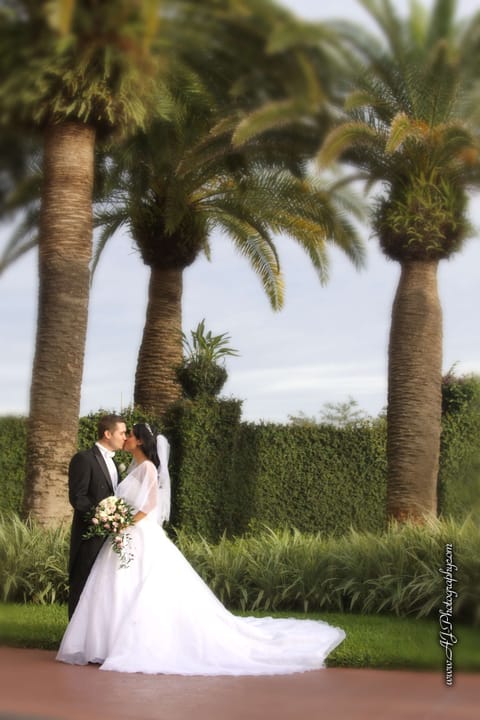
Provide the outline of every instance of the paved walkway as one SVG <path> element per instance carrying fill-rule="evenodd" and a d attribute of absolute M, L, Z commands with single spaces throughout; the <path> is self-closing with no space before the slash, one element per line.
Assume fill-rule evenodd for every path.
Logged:
<path fill-rule="evenodd" d="M 0 648 L 0 720 L 319 720 L 324 718 L 331 720 L 477 720 L 480 716 L 480 674 L 458 673 L 453 687 L 446 687 L 441 674 L 429 672 L 392 671 L 334 668 L 286 676 L 262 677 L 215 677 L 211 678 L 131 674 L 100 671 L 96 666 L 77 667 L 54 662 L 55 652 Z"/>

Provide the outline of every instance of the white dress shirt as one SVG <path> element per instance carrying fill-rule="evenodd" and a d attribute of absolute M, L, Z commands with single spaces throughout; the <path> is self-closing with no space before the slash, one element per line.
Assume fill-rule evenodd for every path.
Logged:
<path fill-rule="evenodd" d="M 113 459 L 115 452 L 109 450 L 104 446 L 101 443 L 97 442 L 96 445 L 100 450 L 105 461 L 110 475 L 113 489 L 115 493 L 117 488 L 118 482 L 118 473 L 115 465 Z"/>

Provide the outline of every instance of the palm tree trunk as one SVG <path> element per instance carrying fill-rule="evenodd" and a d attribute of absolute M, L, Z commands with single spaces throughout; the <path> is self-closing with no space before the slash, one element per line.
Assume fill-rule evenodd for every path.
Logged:
<path fill-rule="evenodd" d="M 39 291 L 36 345 L 32 376 L 29 423 L 27 442 L 27 468 L 24 508 L 43 525 L 57 525 L 72 513 L 68 504 L 67 481 L 68 463 L 77 446 L 78 425 L 87 323 L 92 241 L 92 198 L 95 132 L 91 127 L 74 122 L 50 126 L 46 132 L 44 147 L 44 178 L 39 238 Z"/>
<path fill-rule="evenodd" d="M 134 404 L 146 411 L 160 417 L 171 403 L 178 399 L 181 393 L 180 386 L 177 381 L 175 370 L 182 362 L 182 307 L 183 273 L 181 269 L 165 269 L 152 265 L 149 287 L 149 293 L 145 325 L 137 363 L 134 394 Z"/>
<path fill-rule="evenodd" d="M 439 461 L 441 422 L 442 317 L 437 287 L 437 261 L 409 261 L 402 263 L 401 275 L 393 307 L 389 351 L 387 434 L 388 480 L 387 489 L 387 515 L 402 522 L 409 518 L 422 523 L 426 515 L 437 514 L 437 481 Z"/>

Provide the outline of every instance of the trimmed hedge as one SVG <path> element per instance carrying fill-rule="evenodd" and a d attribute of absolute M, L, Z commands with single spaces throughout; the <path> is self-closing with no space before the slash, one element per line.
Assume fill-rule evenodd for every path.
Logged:
<path fill-rule="evenodd" d="M 385 422 L 378 422 L 340 429 L 327 425 L 319 426 L 263 425 L 244 424 L 241 428 L 234 470 L 234 484 L 237 488 L 234 530 L 241 532 L 265 524 L 270 527 L 295 527 L 301 532 L 319 532 L 340 535 L 352 528 L 381 532 L 385 527 L 386 467 Z"/>
<path fill-rule="evenodd" d="M 233 527 L 232 509 L 236 503 L 232 469 L 235 457 L 241 413 L 241 400 L 217 400 L 206 396 L 195 401 L 183 400 L 174 405 L 167 415 L 165 432 L 171 443 L 170 473 L 172 478 L 172 503 L 171 524 L 187 532 L 199 533 L 212 542 L 220 537 L 226 528 L 231 531 Z"/>
<path fill-rule="evenodd" d="M 466 510 L 470 509 L 474 517 L 480 518 L 480 376 L 475 374 L 456 376 L 453 367 L 442 379 L 442 414 L 441 459 L 439 475 L 438 495 L 439 511 L 456 519 L 463 519 Z"/>
<path fill-rule="evenodd" d="M 480 517 L 480 412 L 474 408 L 473 411 L 446 415 L 443 420 L 441 443 L 441 461 L 439 474 L 438 497 L 439 512 L 460 521 L 465 517 L 466 511 L 472 511 L 473 515 Z"/>
<path fill-rule="evenodd" d="M 328 425 L 306 426 L 241 423 L 241 400 L 203 398 L 195 401 L 182 400 L 171 408 L 162 427 L 152 418 L 131 409 L 122 413 L 128 425 L 144 420 L 166 434 L 171 444 L 172 509 L 171 524 L 187 533 L 199 533 L 213 543 L 225 533 L 230 536 L 256 531 L 264 525 L 274 528 L 294 527 L 303 532 L 341 535 L 351 528 L 377 533 L 385 528 L 386 459 L 385 446 L 385 421 L 380 419 L 339 429 Z M 439 509 L 441 514 L 461 521 L 474 508 L 480 497 L 480 413 L 472 406 L 461 411 L 444 415 L 439 482 Z M 26 424 L 24 418 L 0 418 L 1 493 L 0 512 L 19 512 L 22 506 Z M 104 410 L 80 419 L 79 448 L 89 447 L 95 440 L 97 418 Z M 129 455 L 118 458 L 128 466 Z"/>
<path fill-rule="evenodd" d="M 25 461 L 27 425 L 25 417 L 4 416 L 0 418 L 0 512 L 5 511 L 21 512 L 23 504 L 25 473 Z"/>

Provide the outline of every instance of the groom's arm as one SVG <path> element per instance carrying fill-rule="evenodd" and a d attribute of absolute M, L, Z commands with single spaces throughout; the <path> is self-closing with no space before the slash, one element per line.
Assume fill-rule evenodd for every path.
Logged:
<path fill-rule="evenodd" d="M 92 500 L 89 494 L 90 483 L 92 471 L 88 457 L 83 453 L 77 453 L 72 459 L 69 466 L 68 476 L 69 488 L 69 500 L 74 509 L 84 514 L 90 511 L 93 506 Z"/>

